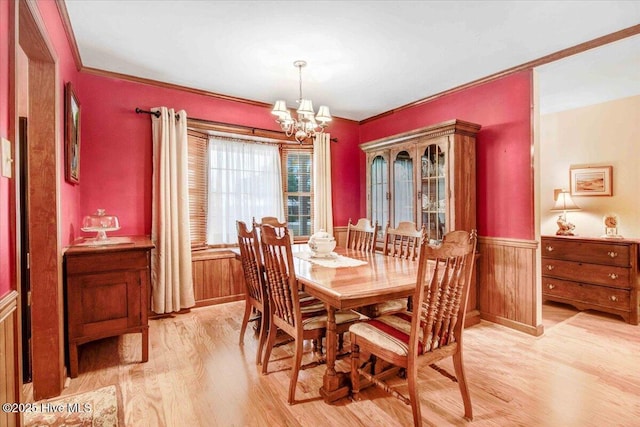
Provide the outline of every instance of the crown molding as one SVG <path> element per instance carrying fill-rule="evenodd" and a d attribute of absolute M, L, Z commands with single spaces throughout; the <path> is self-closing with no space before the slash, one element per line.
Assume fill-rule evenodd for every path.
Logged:
<path fill-rule="evenodd" d="M 636 35 L 640 33 L 640 24 L 616 32 L 573 46 L 525 63 L 490 75 L 464 84 L 407 104 L 360 121 L 360 125 L 397 113 L 403 110 L 418 106 L 450 94 L 496 80 L 518 72 L 530 69 L 592 49 Z"/>
<path fill-rule="evenodd" d="M 404 110 L 418 106 L 450 94 L 496 80 L 518 72 L 530 69 L 626 38 L 640 34 L 640 24 L 638 24 L 553 53 L 525 63 L 446 90 L 359 121 L 338 117 L 333 119 L 342 120 L 360 125 L 368 123 L 386 116 L 392 115 Z M 171 89 L 175 89 L 209 97 L 242 103 L 248 105 L 271 108 L 271 104 L 232 96 L 155 80 L 128 75 L 95 68 L 87 67 L 83 65 L 66 7 L 65 0 L 55 0 L 75 63 L 78 71 L 101 76 L 114 78 Z"/>

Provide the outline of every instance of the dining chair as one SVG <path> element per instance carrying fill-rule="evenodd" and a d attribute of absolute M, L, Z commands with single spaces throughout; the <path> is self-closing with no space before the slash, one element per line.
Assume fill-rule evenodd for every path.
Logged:
<path fill-rule="evenodd" d="M 355 225 L 353 224 L 351 218 L 349 218 L 347 229 L 346 243 L 344 247 L 351 249 L 367 252 L 372 252 L 375 250 L 376 238 L 379 228 L 377 221 L 372 224 L 367 218 L 360 218 Z"/>
<path fill-rule="evenodd" d="M 260 364 L 262 352 L 266 338 L 268 314 L 267 289 L 264 278 L 260 248 L 260 244 L 256 227 L 253 227 L 249 230 L 243 221 L 236 221 L 241 262 L 246 286 L 245 293 L 246 304 L 240 332 L 239 344 L 243 346 L 245 333 L 252 312 L 256 311 L 258 314 L 254 320 L 259 322 L 259 338 L 258 349 L 256 355 L 256 364 Z"/>
<path fill-rule="evenodd" d="M 463 400 L 465 418 L 472 420 L 472 406 L 463 364 L 463 332 L 469 286 L 473 270 L 476 241 L 476 230 L 469 232 L 463 231 L 453 231 L 446 234 L 440 246 L 432 247 L 423 242 L 421 246 L 415 292 L 413 296 L 414 305 L 413 312 L 397 313 L 354 324 L 350 327 L 351 353 L 351 380 L 354 400 L 360 400 L 360 376 L 364 377 L 372 384 L 378 386 L 412 407 L 414 426 L 422 426 L 422 421 L 417 379 L 418 367 L 432 364 L 448 357 L 452 357 L 455 374 Z M 408 384 L 408 397 L 400 393 L 384 381 L 392 371 L 386 370 L 371 375 L 364 365 L 360 365 L 360 353 L 369 354 L 386 361 L 392 365 L 389 369 L 404 368 Z M 437 370 L 452 379 L 451 375 L 438 368 Z"/>
<path fill-rule="evenodd" d="M 269 225 L 275 228 L 277 236 L 281 236 L 284 234 L 284 230 L 287 229 L 291 239 L 291 243 L 294 244 L 293 232 L 288 227 L 287 222 L 280 222 L 277 217 L 269 216 L 261 217 L 259 224 L 253 216 L 253 225 L 259 230 L 262 225 Z M 324 304 L 319 300 L 300 290 L 300 300 L 303 314 L 309 314 L 324 312 Z M 319 345 L 320 350 L 322 347 L 322 342 L 318 343 L 314 342 L 314 346 Z"/>
<path fill-rule="evenodd" d="M 297 280 L 294 268 L 292 248 L 287 228 L 282 236 L 278 236 L 277 232 L 274 227 L 267 225 L 261 225 L 261 244 L 265 270 L 265 275 L 268 292 L 269 308 L 269 330 L 262 362 L 262 373 L 267 374 L 270 355 L 275 343 L 276 333 L 276 327 L 293 338 L 295 344 L 294 357 L 288 395 L 288 403 L 293 404 L 295 400 L 295 390 L 303 353 L 303 341 L 308 339 L 319 340 L 326 334 L 327 314 L 315 315 L 304 315 L 301 309 Z M 352 311 L 340 311 L 335 314 L 337 334 L 348 330 L 349 326 L 360 319 L 360 315 Z"/>
<path fill-rule="evenodd" d="M 272 216 L 265 216 L 260 219 L 260 222 L 257 222 L 255 216 L 252 220 L 254 227 L 260 228 L 260 226 L 264 224 L 273 226 L 278 232 L 280 236 L 282 232 L 287 226 L 287 221 L 281 222 L 277 218 Z"/>
<path fill-rule="evenodd" d="M 418 230 L 414 222 L 404 221 L 399 223 L 397 228 L 391 228 L 389 223 L 386 224 L 382 251 L 383 255 L 404 259 L 416 261 L 419 256 L 421 246 L 426 234 L 426 229 L 424 225 Z M 368 307 L 366 314 L 371 317 L 376 317 L 406 310 L 411 310 L 411 297 L 407 298 L 406 297 L 387 301 Z"/>

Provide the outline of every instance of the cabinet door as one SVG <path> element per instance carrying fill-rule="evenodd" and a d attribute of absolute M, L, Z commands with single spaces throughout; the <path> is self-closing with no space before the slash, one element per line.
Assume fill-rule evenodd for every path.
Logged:
<path fill-rule="evenodd" d="M 369 195 L 370 217 L 371 221 L 380 225 L 380 230 L 383 230 L 389 220 L 389 174 L 388 157 L 382 154 L 371 155 L 371 161 L 368 162 L 370 182 L 369 183 Z"/>
<path fill-rule="evenodd" d="M 419 225 L 425 225 L 427 236 L 431 244 L 440 242 L 449 228 L 448 208 L 448 185 L 449 175 L 447 149 L 447 139 L 434 143 L 417 146 L 420 157 L 421 167 L 419 172 L 420 192 L 420 221 Z"/>
<path fill-rule="evenodd" d="M 141 287 L 145 272 L 135 271 L 122 271 L 107 273 L 76 275 L 68 278 L 68 288 L 69 332 L 70 338 L 111 336 L 114 332 L 141 325 Z"/>
<path fill-rule="evenodd" d="M 414 166 L 414 159 L 415 147 L 413 150 L 409 149 L 403 149 L 399 151 L 392 151 L 393 167 L 393 172 L 392 176 L 393 184 L 393 192 L 391 198 L 393 201 L 393 210 L 391 216 L 391 227 L 397 227 L 399 223 L 403 221 L 416 222 L 415 206 L 416 206 L 415 200 L 414 175 L 415 177 Z"/>

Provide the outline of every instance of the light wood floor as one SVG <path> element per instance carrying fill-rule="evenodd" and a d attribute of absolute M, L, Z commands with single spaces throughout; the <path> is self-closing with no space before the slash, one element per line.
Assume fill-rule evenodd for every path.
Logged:
<path fill-rule="evenodd" d="M 244 347 L 238 346 L 238 334 L 244 302 L 196 309 L 176 317 L 150 321 L 150 358 L 147 364 L 136 363 L 140 357 L 140 334 L 133 334 L 86 344 L 80 351 L 80 375 L 71 381 L 63 396 L 118 383 L 123 399 L 125 426 L 404 426 L 412 424 L 410 407 L 374 388 L 365 390 L 359 403 L 346 398 L 328 406 L 318 397 L 324 365 L 301 372 L 296 397 L 299 403 L 290 407 L 286 402 L 290 361 L 289 345 L 274 350 L 269 375 L 262 376 L 254 364 L 256 340 L 252 333 L 246 334 Z M 429 367 L 420 374 L 424 425 L 521 426 L 639 426 L 640 420 L 640 327 L 627 324 L 618 318 L 592 312 L 578 312 L 561 305 L 544 305 L 545 335 L 536 338 L 485 321 L 465 331 L 465 360 L 475 419 L 471 424 L 462 418 L 463 410 L 457 384 Z M 453 374 L 452 363 L 446 362 L 438 365 Z M 348 369 L 347 358 L 338 365 L 344 370 Z M 312 359 L 309 346 L 306 360 Z"/>

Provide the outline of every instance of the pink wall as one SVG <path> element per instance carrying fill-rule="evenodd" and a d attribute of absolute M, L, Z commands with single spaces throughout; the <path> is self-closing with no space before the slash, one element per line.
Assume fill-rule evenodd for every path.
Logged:
<path fill-rule="evenodd" d="M 80 230 L 81 217 L 100 207 L 120 216 L 123 228 L 119 234 L 149 234 L 151 226 L 151 130 L 149 117 L 134 114 L 135 107 L 148 108 L 161 105 L 186 110 L 191 117 L 250 126 L 275 129 L 272 117 L 267 108 L 214 98 L 182 91 L 77 72 L 56 7 L 54 2 L 38 2 L 39 7 L 58 58 L 60 111 L 64 111 L 64 83 L 72 80 L 82 106 L 81 153 L 80 185 L 75 186 L 64 182 L 63 158 L 64 128 L 60 114 L 61 220 L 61 239 L 63 246 L 83 234 Z M 345 225 L 349 217 L 358 218 L 366 212 L 364 198 L 364 155 L 358 147 L 360 143 L 454 118 L 475 122 L 483 126 L 478 136 L 478 226 L 481 235 L 533 239 L 533 191 L 531 153 L 531 72 L 525 71 L 499 80 L 439 98 L 435 100 L 361 125 L 350 121 L 336 120 L 331 124 L 330 133 L 340 141 L 332 146 L 332 172 L 335 225 Z M 13 181 L 0 177 L 0 296 L 10 289 L 11 250 L 9 244 L 9 213 L 8 190 Z M 8 2 L 0 3 L 0 136 L 8 136 Z"/>
<path fill-rule="evenodd" d="M 531 113 L 532 99 L 532 71 L 523 71 L 497 80 L 447 95 L 426 103 L 371 121 L 360 126 L 360 141 L 365 142 L 452 119 L 459 119 L 480 124 L 482 128 L 477 136 L 478 233 L 483 236 L 528 239 L 534 239 L 534 208 L 533 201 L 534 191 L 532 165 Z M 361 168 L 364 172 L 364 155 L 360 155 Z M 363 194 L 365 184 L 361 181 L 361 193 Z M 366 206 L 362 197 L 362 207 Z"/>
<path fill-rule="evenodd" d="M 58 77 L 57 90 L 59 94 L 59 105 L 60 117 L 58 140 L 60 147 L 59 163 L 61 172 L 60 218 L 61 222 L 61 240 L 62 246 L 68 244 L 70 236 L 66 231 L 75 228 L 78 221 L 79 201 L 80 193 L 78 188 L 64 182 L 63 156 L 64 138 L 63 113 L 64 109 L 64 82 L 76 80 L 77 72 L 55 2 L 46 2 L 40 1 L 38 6 L 46 28 L 47 35 L 53 46 L 57 60 Z M 15 184 L 15 180 L 0 177 L 0 296 L 6 294 L 13 286 L 14 252 L 13 243 L 10 235 L 11 227 L 9 191 Z M 15 143 L 15 135 L 9 135 L 9 109 L 11 100 L 9 98 L 9 53 L 13 46 L 9 46 L 10 41 L 9 32 L 9 1 L 0 1 L 0 135 Z"/>
<path fill-rule="evenodd" d="M 8 136 L 9 111 L 9 22 L 9 1 L 0 1 L 0 137 L 12 139 Z M 11 278 L 12 258 L 10 240 L 10 228 L 9 189 L 12 181 L 4 177 L 0 177 L 0 298 L 9 292 L 11 288 Z"/>
<path fill-rule="evenodd" d="M 117 234 L 125 235 L 138 234 L 149 234 L 151 230 L 151 171 L 152 157 L 151 120 L 149 116 L 134 114 L 136 106 L 148 111 L 151 107 L 166 106 L 177 110 L 184 109 L 189 117 L 276 130 L 273 118 L 268 108 L 201 95 L 183 91 L 105 77 L 81 72 L 78 79 L 78 94 L 82 107 L 82 136 L 80 182 L 81 195 L 80 214 L 85 215 L 93 212 L 99 207 L 119 216 L 122 228 Z M 359 153 L 357 123 L 343 120 L 335 120 L 330 127 L 332 136 L 339 138 L 339 143 L 332 145 L 334 216 L 337 225 L 345 225 L 349 217 L 358 215 L 360 195 L 352 193 L 359 188 L 360 172 L 357 161 Z"/>

